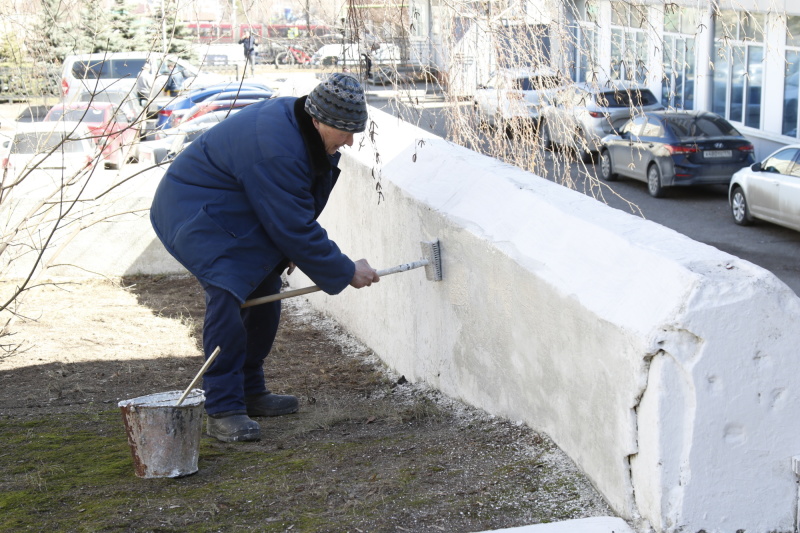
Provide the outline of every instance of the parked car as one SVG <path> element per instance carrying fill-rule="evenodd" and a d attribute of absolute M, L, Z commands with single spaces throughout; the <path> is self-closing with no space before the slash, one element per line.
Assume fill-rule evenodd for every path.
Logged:
<path fill-rule="evenodd" d="M 38 122 L 43 121 L 51 106 L 44 105 L 30 105 L 22 110 L 15 118 L 15 122 Z"/>
<path fill-rule="evenodd" d="M 137 77 L 141 74 L 143 70 L 151 68 L 149 61 L 153 55 L 147 52 L 103 53 L 72 55 L 66 57 L 63 62 L 61 80 L 62 96 L 66 102 L 74 101 L 80 93 L 88 92 L 94 94 L 101 92 L 107 88 L 113 87 L 119 90 L 132 90 L 135 85 Z"/>
<path fill-rule="evenodd" d="M 606 136 L 602 141 L 601 152 L 601 177 L 607 181 L 613 181 L 619 176 L 630 177 L 647 183 L 649 193 L 654 197 L 663 197 L 666 187 L 720 184 L 728 184 L 733 174 L 740 169 L 754 162 L 754 146 L 726 120 L 718 115 L 704 111 L 657 111 L 647 113 L 629 120 L 623 125 L 619 133 Z"/>
<path fill-rule="evenodd" d="M 648 89 L 620 82 L 613 82 L 608 84 L 598 85 L 584 83 L 570 85 L 556 92 L 552 99 L 552 105 L 542 108 L 540 128 L 543 144 L 547 150 L 559 145 L 574 149 L 586 163 L 593 161 L 595 155 L 600 149 L 602 138 L 609 134 L 617 132 L 622 125 L 634 116 L 643 112 L 663 109 L 655 95 Z"/>
<path fill-rule="evenodd" d="M 49 190 L 53 187 L 68 183 L 84 169 L 92 165 L 98 154 L 98 150 L 85 124 L 63 121 L 57 123 L 43 122 L 19 123 L 13 137 L 3 142 L 4 156 L 2 162 L 5 186 L 13 185 L 15 191 L 30 192 L 37 189 Z"/>
<path fill-rule="evenodd" d="M 127 116 L 130 122 L 134 122 L 137 120 L 145 120 L 144 109 L 137 98 L 135 93 L 131 91 L 109 88 L 97 93 L 83 92 L 78 95 L 76 101 L 84 103 L 105 102 L 113 104 Z"/>
<path fill-rule="evenodd" d="M 45 118 L 45 122 L 68 121 L 80 122 L 86 125 L 101 151 L 106 167 L 121 168 L 132 154 L 133 147 L 139 138 L 139 124 L 131 122 L 123 111 L 110 102 L 78 102 L 71 104 L 58 104 L 52 107 Z"/>
<path fill-rule="evenodd" d="M 141 143 L 139 149 L 139 162 L 146 164 L 160 163 L 170 160 L 208 129 L 229 117 L 235 114 L 243 108 L 233 108 L 209 112 L 196 118 L 185 122 L 174 128 L 163 129 L 156 132 L 156 140 Z"/>
<path fill-rule="evenodd" d="M 740 170 L 733 175 L 729 188 L 729 202 L 735 224 L 744 225 L 751 225 L 755 219 L 760 219 L 800 231 L 800 143 L 783 147 L 776 151 L 763 160 Z"/>
<path fill-rule="evenodd" d="M 188 110 L 179 120 L 175 122 L 175 126 L 194 119 L 213 111 L 241 108 L 271 98 L 270 94 L 266 92 L 249 91 L 240 93 L 234 97 L 234 93 L 220 93 L 216 97 L 208 99 L 197 104 Z"/>
<path fill-rule="evenodd" d="M 507 133 L 512 133 L 516 123 L 521 121 L 526 125 L 538 124 L 541 108 L 549 104 L 552 96 L 556 89 L 567 85 L 567 80 L 551 71 L 531 71 L 524 69 L 503 69 L 494 73 L 486 83 L 479 86 L 474 95 L 474 107 L 481 120 L 493 127 L 511 129 Z"/>
<path fill-rule="evenodd" d="M 168 128 L 174 126 L 186 112 L 195 105 L 221 93 L 234 94 L 238 93 L 242 94 L 252 90 L 256 90 L 264 92 L 268 92 L 274 96 L 276 91 L 262 83 L 251 81 L 244 81 L 240 83 L 238 82 L 219 84 L 203 89 L 196 90 L 174 100 L 159 110 L 156 128 Z"/>
<path fill-rule="evenodd" d="M 103 52 L 90 54 L 70 55 L 65 58 L 62 67 L 62 95 L 65 102 L 73 102 L 82 91 L 97 94 L 109 88 L 135 92 L 136 79 L 145 72 L 152 77 L 150 100 L 163 94 L 171 71 L 170 62 L 175 64 L 174 70 L 183 77 L 182 91 L 197 89 L 230 80 L 218 74 L 205 72 L 189 62 L 176 56 L 159 54 L 150 52 L 124 52 L 114 53 Z"/>

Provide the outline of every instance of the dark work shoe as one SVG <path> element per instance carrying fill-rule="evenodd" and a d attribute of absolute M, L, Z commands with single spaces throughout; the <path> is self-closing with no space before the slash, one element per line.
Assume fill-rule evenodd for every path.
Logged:
<path fill-rule="evenodd" d="M 223 442 L 254 441 L 258 441 L 261 437 L 259 424 L 255 421 L 251 420 L 246 414 L 238 414 L 236 413 L 221 413 L 208 416 L 207 427 L 207 434 Z"/>
<path fill-rule="evenodd" d="M 248 415 L 256 417 L 273 416 L 277 416 L 289 414 L 297 412 L 299 404 L 298 400 L 295 396 L 274 394 L 270 392 L 267 392 L 259 395 L 247 396 L 245 400 Z"/>

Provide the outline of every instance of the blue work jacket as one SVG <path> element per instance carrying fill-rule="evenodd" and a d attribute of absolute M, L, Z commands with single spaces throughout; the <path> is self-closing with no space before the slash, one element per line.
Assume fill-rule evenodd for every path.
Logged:
<path fill-rule="evenodd" d="M 306 98 L 282 97 L 253 104 L 211 128 L 188 146 L 171 164 L 158 186 L 151 209 L 151 221 L 157 235 L 169 252 L 198 279 L 233 293 L 242 303 L 268 274 L 292 261 L 326 293 L 335 294 L 347 287 L 355 272 L 355 265 L 328 236 L 316 219 L 324 208 L 340 173 L 338 165 L 340 154 L 328 155 L 318 132 L 303 107 Z"/>

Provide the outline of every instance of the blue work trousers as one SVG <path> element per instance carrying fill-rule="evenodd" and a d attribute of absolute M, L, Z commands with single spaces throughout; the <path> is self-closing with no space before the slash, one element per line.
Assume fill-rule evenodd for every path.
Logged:
<path fill-rule="evenodd" d="M 205 407 L 208 414 L 246 410 L 245 396 L 255 395 L 267 391 L 263 369 L 263 363 L 271 348 L 276 335 L 280 319 L 281 301 L 276 301 L 242 309 L 239 302 L 232 293 L 201 281 L 206 297 L 206 310 L 203 331 L 203 347 L 206 359 L 219 345 L 220 353 L 204 375 L 203 384 L 206 398 Z M 251 294 L 248 299 L 279 293 L 282 284 L 280 271 L 276 269 Z"/>

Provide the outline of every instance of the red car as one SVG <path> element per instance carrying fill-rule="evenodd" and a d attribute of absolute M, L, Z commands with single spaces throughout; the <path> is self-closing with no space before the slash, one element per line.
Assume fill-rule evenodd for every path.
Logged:
<path fill-rule="evenodd" d="M 124 112 L 111 102 L 78 102 L 71 104 L 58 104 L 52 107 L 45 117 L 44 121 L 72 121 L 84 123 L 88 128 L 101 151 L 105 166 L 109 168 L 121 168 L 132 154 L 132 150 L 139 137 L 139 125 L 131 122 Z"/>

